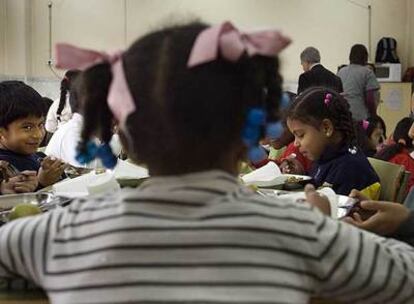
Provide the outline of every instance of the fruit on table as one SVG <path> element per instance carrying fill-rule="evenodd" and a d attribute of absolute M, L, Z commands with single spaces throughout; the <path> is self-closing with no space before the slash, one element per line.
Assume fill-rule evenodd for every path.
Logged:
<path fill-rule="evenodd" d="M 34 215 L 42 213 L 40 209 L 37 205 L 29 204 L 19 204 L 12 209 L 8 216 L 8 217 L 10 221 L 15 219 Z"/>

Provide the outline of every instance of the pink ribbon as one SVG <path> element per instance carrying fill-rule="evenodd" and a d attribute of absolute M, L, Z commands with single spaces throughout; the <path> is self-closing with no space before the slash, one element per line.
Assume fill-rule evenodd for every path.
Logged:
<path fill-rule="evenodd" d="M 136 107 L 128 86 L 125 75 L 122 62 L 122 52 L 120 51 L 113 53 L 100 52 L 92 50 L 79 48 L 69 44 L 61 43 L 56 45 L 56 67 L 63 69 L 77 69 L 84 70 L 98 63 L 107 62 L 111 64 L 112 78 L 108 94 L 107 103 L 116 120 L 120 123 L 121 127 L 125 130 L 125 121 L 129 114 L 135 111 Z"/>
<path fill-rule="evenodd" d="M 219 25 L 210 27 L 201 32 L 196 39 L 191 52 L 187 65 L 192 67 L 216 60 L 220 54 L 224 58 L 235 63 L 245 52 L 250 56 L 259 55 L 274 57 L 287 46 L 291 43 L 291 39 L 283 35 L 280 31 L 274 30 L 267 30 L 248 33 L 242 33 L 229 22 L 225 22 Z"/>
<path fill-rule="evenodd" d="M 366 120 L 362 120 L 362 126 L 364 130 L 367 130 L 369 126 L 369 121 Z"/>

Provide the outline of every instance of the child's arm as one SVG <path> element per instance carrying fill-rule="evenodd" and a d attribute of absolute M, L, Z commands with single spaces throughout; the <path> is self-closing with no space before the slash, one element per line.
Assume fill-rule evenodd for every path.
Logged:
<path fill-rule="evenodd" d="M 57 218 L 63 213 L 64 209 L 57 209 L 57 210 L 39 215 L 15 220 L 0 227 L 0 278 L 13 278 L 22 277 L 40 286 L 46 271 L 44 265 L 45 257 L 48 253 L 48 248 L 54 235 L 57 230 Z"/>
<path fill-rule="evenodd" d="M 386 239 L 364 231 L 341 221 L 334 220 L 319 213 L 313 217 L 315 221 L 315 243 L 310 245 L 309 252 L 313 252 L 314 258 L 305 259 L 315 278 L 315 288 L 318 295 L 328 298 L 343 300 L 347 303 L 398 303 L 406 301 L 413 298 L 414 270 L 414 251 L 412 247 L 392 239 Z M 319 200 L 327 199 L 320 196 L 314 195 Z"/>
<path fill-rule="evenodd" d="M 13 177 L 8 178 L 8 180 L 3 180 L 0 185 L 1 194 L 6 194 L 23 193 L 32 192 L 36 190 L 38 186 L 38 180 L 36 171 L 24 171 Z"/>
<path fill-rule="evenodd" d="M 0 161 L 0 170 L 1 174 L 0 183 L 0 194 L 9 194 L 20 193 L 31 192 L 35 191 L 38 185 L 37 172 L 35 171 L 25 171 L 21 172 L 12 165 L 5 161 Z"/>
<path fill-rule="evenodd" d="M 371 116 L 376 115 L 378 104 L 379 106 L 380 94 L 379 95 L 380 86 L 375 75 L 371 70 L 369 70 L 366 76 L 365 93 L 365 104 L 367 108 L 369 113 Z"/>
<path fill-rule="evenodd" d="M 366 106 L 370 115 L 370 116 L 374 116 L 377 114 L 377 110 L 379 103 L 379 90 L 377 89 L 373 90 L 370 90 L 366 92 L 366 101 L 365 99 Z"/>
<path fill-rule="evenodd" d="M 65 169 L 68 165 L 60 160 L 52 157 L 46 157 L 42 162 L 38 174 L 39 184 L 44 187 L 51 185 L 59 181 Z"/>

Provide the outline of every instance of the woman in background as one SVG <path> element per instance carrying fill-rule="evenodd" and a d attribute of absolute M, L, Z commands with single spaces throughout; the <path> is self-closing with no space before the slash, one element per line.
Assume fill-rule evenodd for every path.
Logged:
<path fill-rule="evenodd" d="M 344 96 L 350 105 L 350 109 L 354 120 L 361 121 L 375 115 L 379 100 L 379 92 L 380 86 L 373 71 L 367 67 L 368 56 L 368 52 L 365 46 L 360 44 L 356 44 L 351 49 L 349 57 L 350 65 L 344 67 L 339 70 L 337 75 L 341 78 L 344 91 Z"/>

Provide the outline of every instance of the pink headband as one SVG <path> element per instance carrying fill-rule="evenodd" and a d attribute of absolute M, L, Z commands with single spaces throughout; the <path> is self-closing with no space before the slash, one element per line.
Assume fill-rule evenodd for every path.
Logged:
<path fill-rule="evenodd" d="M 201 32 L 196 39 L 194 44 L 187 64 L 190 68 L 195 66 L 213 61 L 217 59 L 220 53 L 223 58 L 235 62 L 246 52 L 249 56 L 260 55 L 272 57 L 275 56 L 288 45 L 291 43 L 290 38 L 283 36 L 278 30 L 267 30 L 248 33 L 242 33 L 229 22 L 225 22 L 219 25 L 210 27 Z"/>
<path fill-rule="evenodd" d="M 125 121 L 129 114 L 135 111 L 135 104 L 127 84 L 122 62 L 122 52 L 117 52 L 112 54 L 79 48 L 69 44 L 61 43 L 56 45 L 56 67 L 64 69 L 77 69 L 84 70 L 98 63 L 107 62 L 111 64 L 112 77 L 112 81 L 109 88 L 107 103 L 115 118 L 120 124 L 121 128 L 125 129 Z"/>

